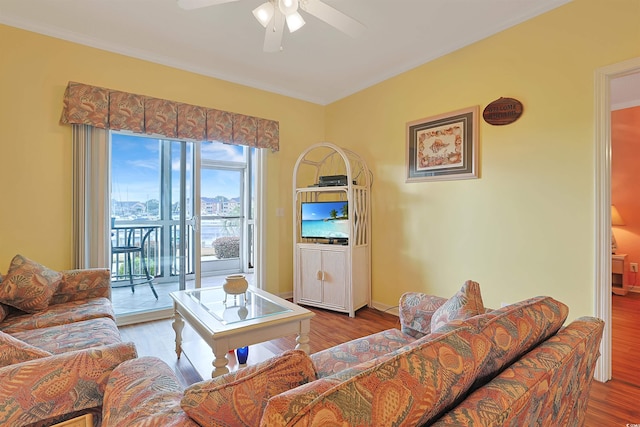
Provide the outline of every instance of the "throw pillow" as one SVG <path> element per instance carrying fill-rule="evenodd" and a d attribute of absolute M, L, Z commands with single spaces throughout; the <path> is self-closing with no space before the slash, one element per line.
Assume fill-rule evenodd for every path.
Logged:
<path fill-rule="evenodd" d="M 29 313 L 34 313 L 46 309 L 51 298 L 57 289 L 63 277 L 61 273 L 50 269 L 27 258 L 20 255 L 16 255 L 11 262 L 8 273 L 0 284 L 0 302 L 14 307 Z"/>
<path fill-rule="evenodd" d="M 503 307 L 465 321 L 465 324 L 475 327 L 479 333 L 484 335 L 491 341 L 490 356 L 478 374 L 475 381 L 477 385 L 483 384 L 523 355 L 554 334 L 561 328 L 567 317 L 569 309 L 566 305 L 548 296 L 538 296 Z"/>
<path fill-rule="evenodd" d="M 181 404 L 182 409 L 195 421 L 202 426 L 218 426 L 239 425 L 258 426 L 267 403 L 271 397 L 316 379 L 316 372 L 312 362 L 308 355 L 300 350 L 291 350 L 269 360 L 220 377 L 194 384 L 186 389 Z"/>
<path fill-rule="evenodd" d="M 8 366 L 14 364 L 43 357 L 51 356 L 51 353 L 30 345 L 7 334 L 0 331 L 0 367 Z"/>
<path fill-rule="evenodd" d="M 480 288 L 478 283 L 473 281 L 467 280 L 458 292 L 435 311 L 431 319 L 431 333 L 435 332 L 439 328 L 454 320 L 464 320 L 479 314 L 483 314 L 485 310 L 480 292 Z"/>

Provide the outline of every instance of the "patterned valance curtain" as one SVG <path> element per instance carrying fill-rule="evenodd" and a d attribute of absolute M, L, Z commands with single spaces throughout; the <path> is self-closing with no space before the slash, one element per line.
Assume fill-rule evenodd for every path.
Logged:
<path fill-rule="evenodd" d="M 73 82 L 69 82 L 65 92 L 61 124 L 84 124 L 104 129 L 119 130 L 127 130 L 132 132 L 159 135 L 166 137 L 197 141 L 217 141 L 225 143 L 260 148 L 268 148 L 274 151 L 279 151 L 279 123 L 276 121 L 192 105 L 134 94 Z"/>

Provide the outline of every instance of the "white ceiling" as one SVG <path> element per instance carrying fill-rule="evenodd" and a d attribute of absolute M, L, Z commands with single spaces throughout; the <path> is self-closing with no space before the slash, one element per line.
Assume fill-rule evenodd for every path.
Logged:
<path fill-rule="evenodd" d="M 281 53 L 266 53 L 262 51 L 265 30 L 254 18 L 251 11 L 265 0 L 244 0 L 188 11 L 181 9 L 174 0 L 0 0 L 0 23 L 106 50 L 325 105 L 562 5 L 572 0 L 323 0 L 368 27 L 364 35 L 354 39 L 302 11 L 307 24 L 293 35 L 285 29 Z"/>

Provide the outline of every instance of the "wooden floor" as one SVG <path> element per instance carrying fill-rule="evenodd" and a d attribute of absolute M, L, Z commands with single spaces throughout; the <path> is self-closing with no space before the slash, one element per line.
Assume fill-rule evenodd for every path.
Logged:
<path fill-rule="evenodd" d="M 640 352 L 640 334 L 635 333 L 640 326 L 640 294 L 629 294 L 625 297 L 613 296 L 613 379 L 605 384 L 594 381 L 587 412 L 586 427 L 626 426 L 636 424 L 640 425 Z M 387 329 L 400 327 L 397 316 L 366 307 L 358 311 L 355 318 L 350 318 L 344 314 L 311 308 L 316 314 L 311 323 L 310 345 L 312 353 L 322 350 L 343 342 Z M 187 385 L 200 381 L 201 377 L 185 357 L 177 361 L 174 346 L 175 336 L 169 319 L 159 321 L 120 327 L 124 341 L 133 341 L 136 345 L 140 356 L 147 355 L 157 356 L 172 367 L 183 384 Z M 295 347 L 294 337 L 288 337 L 262 344 L 268 350 L 276 354 Z"/>
<path fill-rule="evenodd" d="M 314 353 L 346 341 L 365 336 L 390 328 L 400 328 L 398 316 L 365 307 L 359 310 L 355 318 L 350 318 L 345 314 L 307 307 L 317 314 L 311 319 L 310 346 L 310 352 Z M 175 351 L 175 334 L 171 325 L 172 319 L 157 321 L 119 327 L 124 341 L 131 341 L 135 343 L 139 356 L 155 356 L 163 360 L 173 368 L 183 385 L 189 385 L 202 379 L 193 367 L 186 357 L 181 357 L 178 361 Z M 270 352 L 278 354 L 295 347 L 295 335 L 260 344 Z M 187 341 L 192 333 L 186 325 L 182 338 Z M 202 356 L 213 359 L 212 353 L 210 349 Z M 252 352 L 250 347 L 250 357 Z"/>
<path fill-rule="evenodd" d="M 606 383 L 594 382 L 591 392 L 587 416 L 586 426 L 592 427 L 603 426 L 615 426 L 640 425 L 640 333 L 640 293 L 629 293 L 624 296 L 612 295 L 612 380 Z"/>
<path fill-rule="evenodd" d="M 624 296 L 612 295 L 612 377 L 619 380 L 624 381 L 640 387 L 640 333 L 640 293 L 629 293 Z"/>

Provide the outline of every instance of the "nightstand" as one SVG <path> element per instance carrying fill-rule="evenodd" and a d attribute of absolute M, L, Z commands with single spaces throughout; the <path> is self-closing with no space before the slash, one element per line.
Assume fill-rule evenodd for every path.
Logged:
<path fill-rule="evenodd" d="M 612 254 L 612 292 L 617 295 L 626 295 L 629 287 L 628 278 L 628 273 L 629 269 L 628 262 L 628 258 L 627 254 Z"/>

